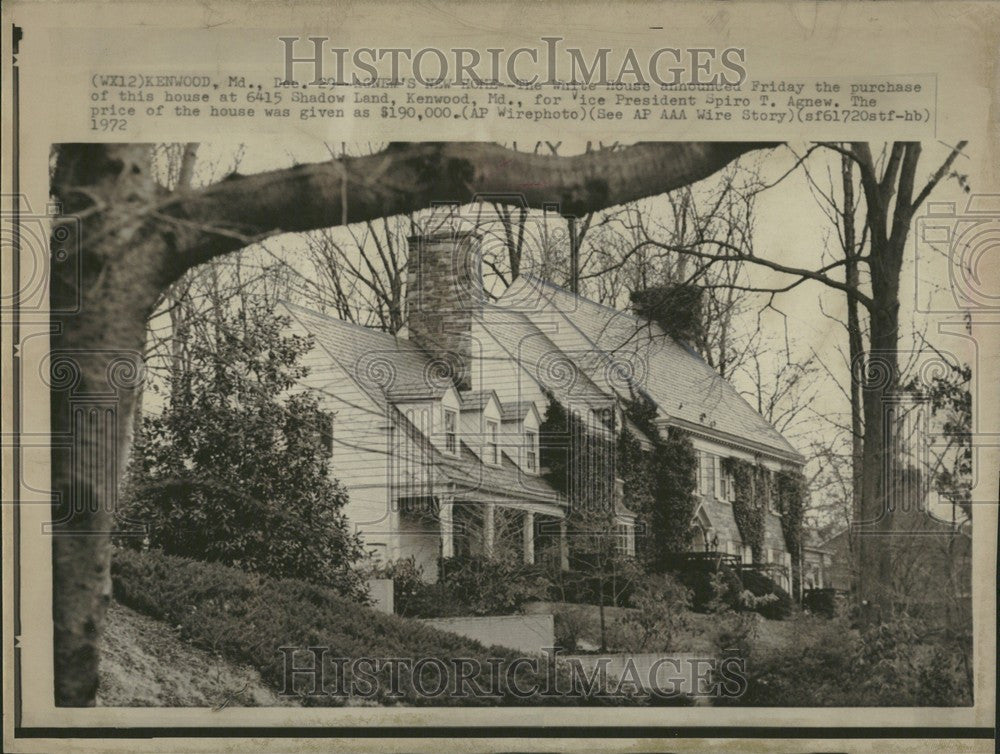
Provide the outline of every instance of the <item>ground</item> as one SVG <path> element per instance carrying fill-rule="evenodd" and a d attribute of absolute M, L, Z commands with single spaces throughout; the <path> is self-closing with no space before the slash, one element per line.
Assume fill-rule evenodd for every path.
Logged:
<path fill-rule="evenodd" d="M 255 670 L 235 665 L 215 655 L 185 643 L 172 626 L 145 616 L 119 604 L 112 603 L 108 615 L 102 647 L 98 706 L 133 707 L 151 706 L 158 707 L 287 706 L 295 703 L 277 696 L 274 690 L 264 684 Z"/>
<path fill-rule="evenodd" d="M 596 651 L 600 644 L 600 629 L 599 608 L 594 605 L 552 602 L 534 602 L 525 604 L 524 609 L 526 613 L 539 613 L 570 614 L 576 616 L 574 628 L 577 634 L 577 649 L 584 651 Z M 718 652 L 713 640 L 718 629 L 718 616 L 693 612 L 687 612 L 688 626 L 677 633 L 675 644 L 669 650 L 673 652 L 701 653 L 707 656 Z M 795 620 L 770 620 L 755 614 L 753 618 L 756 625 L 755 639 L 758 647 L 771 651 L 778 651 L 791 644 L 796 628 Z M 606 623 L 609 651 L 618 650 L 616 624 L 628 610 L 623 608 L 606 607 Z M 560 631 L 557 618 L 557 639 Z"/>
<path fill-rule="evenodd" d="M 118 603 L 112 603 L 108 615 L 102 651 L 98 705 L 120 707 L 157 707 L 288 706 L 296 703 L 278 696 L 275 690 L 264 684 L 256 670 L 234 664 L 212 653 L 193 646 L 184 641 L 175 627 L 136 612 Z M 600 643 L 599 617 L 597 606 L 556 603 L 536 603 L 527 606 L 529 612 L 570 610 L 581 616 L 579 628 L 580 650 L 595 651 Z M 676 637 L 676 644 L 671 651 L 713 654 L 717 651 L 712 642 L 716 620 L 714 616 L 689 613 L 689 626 Z M 758 647 L 776 653 L 793 643 L 796 621 L 770 621 L 756 615 Z M 619 608 L 608 608 L 609 646 L 615 643 L 614 623 L 626 612 Z"/>

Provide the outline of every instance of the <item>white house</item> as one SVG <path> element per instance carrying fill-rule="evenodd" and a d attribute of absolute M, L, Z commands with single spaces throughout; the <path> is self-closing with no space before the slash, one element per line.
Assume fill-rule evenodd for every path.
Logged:
<path fill-rule="evenodd" d="M 407 295 L 407 333 L 398 337 L 364 328 L 291 304 L 282 304 L 296 331 L 313 336 L 317 345 L 306 358 L 311 371 L 304 383 L 321 394 L 324 409 L 332 416 L 332 469 L 351 495 L 347 514 L 370 548 L 386 560 L 414 556 L 432 578 L 439 558 L 463 552 L 491 552 L 502 535 L 529 562 L 548 557 L 566 566 L 566 499 L 546 483 L 541 466 L 538 431 L 551 396 L 586 419 L 593 432 L 611 433 L 625 420 L 620 403 L 640 390 L 657 405 L 661 424 L 688 430 L 701 459 L 694 549 L 717 550 L 749 559 L 731 507 L 732 486 L 720 460 L 729 456 L 759 463 L 772 470 L 802 466 L 802 456 L 697 354 L 646 319 L 603 306 L 536 278 L 522 276 L 495 302 L 483 296 L 478 235 L 467 233 L 445 233 L 411 239 Z M 765 527 L 766 560 L 780 566 L 790 566 L 778 515 L 768 512 Z M 615 508 L 621 550 L 635 552 L 635 517 L 621 497 L 619 484 Z"/>

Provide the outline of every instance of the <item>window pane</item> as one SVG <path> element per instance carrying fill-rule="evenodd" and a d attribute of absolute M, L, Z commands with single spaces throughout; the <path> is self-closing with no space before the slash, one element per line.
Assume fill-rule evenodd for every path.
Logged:
<path fill-rule="evenodd" d="M 536 448 L 537 434 L 530 430 L 526 432 L 526 468 L 531 471 L 535 471 L 537 467 L 537 452 Z"/>
<path fill-rule="evenodd" d="M 456 453 L 457 447 L 457 440 L 456 431 L 457 419 L 456 412 L 449 410 L 445 410 L 444 414 L 445 436 L 445 445 L 448 452 Z"/>
<path fill-rule="evenodd" d="M 495 464 L 499 463 L 498 440 L 498 427 L 496 422 L 487 421 L 487 458 L 488 462 Z"/>
<path fill-rule="evenodd" d="M 715 458 L 712 454 L 702 453 L 702 471 L 703 475 L 702 494 L 708 497 L 714 497 L 715 493 Z"/>

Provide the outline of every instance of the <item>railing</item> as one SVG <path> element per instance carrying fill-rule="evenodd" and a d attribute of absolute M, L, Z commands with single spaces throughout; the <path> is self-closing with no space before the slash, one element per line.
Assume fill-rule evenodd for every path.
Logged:
<path fill-rule="evenodd" d="M 759 573 L 787 589 L 790 587 L 790 575 L 788 566 L 777 563 L 744 563 L 741 556 L 719 551 L 708 550 L 673 554 L 667 561 L 666 566 L 668 570 L 716 572 L 721 566 L 726 566 L 734 570 L 742 583 L 744 573 L 753 572 Z"/>
<path fill-rule="evenodd" d="M 695 552 L 675 553 L 667 558 L 667 568 L 681 570 L 715 570 L 722 564 L 738 570 L 743 567 L 741 556 L 719 551 L 693 551 Z"/>
<path fill-rule="evenodd" d="M 775 574 L 779 574 L 783 576 L 788 576 L 789 570 L 787 566 L 777 563 L 741 563 L 736 569 L 743 571 L 756 571 L 766 575 Z"/>

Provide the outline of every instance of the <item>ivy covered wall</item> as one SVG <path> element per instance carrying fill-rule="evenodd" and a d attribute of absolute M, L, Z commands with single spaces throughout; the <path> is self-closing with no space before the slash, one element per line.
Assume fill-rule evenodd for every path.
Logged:
<path fill-rule="evenodd" d="M 734 516 L 744 544 L 750 547 L 755 563 L 764 560 L 765 535 L 765 519 L 767 508 L 768 485 L 771 483 L 769 471 L 762 465 L 731 457 L 721 459 L 722 471 L 730 475 L 733 481 L 731 500 Z"/>
<path fill-rule="evenodd" d="M 732 507 L 744 544 L 750 545 L 755 561 L 763 560 L 768 499 L 773 499 L 775 509 L 779 517 L 786 551 L 791 555 L 793 566 L 793 583 L 797 580 L 798 567 L 802 545 L 804 511 L 808 501 L 808 491 L 806 482 L 801 470 L 783 470 L 772 473 L 761 464 L 730 457 L 722 459 L 722 469 L 731 475 L 733 480 Z"/>
<path fill-rule="evenodd" d="M 623 480 L 625 505 L 636 515 L 637 555 L 647 569 L 658 570 L 664 565 L 669 554 L 689 549 L 696 500 L 697 457 L 689 437 L 682 430 L 672 429 L 664 435 L 656 425 L 657 409 L 648 399 L 638 397 L 624 403 L 625 414 L 653 445 L 645 448 L 638 437 L 626 428 L 609 424 L 617 439 L 597 435 L 580 417 L 569 411 L 550 393 L 540 432 L 541 457 L 546 480 L 571 500 L 571 519 L 579 519 L 582 511 L 592 520 L 603 502 L 611 509 L 616 476 Z"/>
<path fill-rule="evenodd" d="M 638 439 L 624 427 L 619 442 L 620 473 L 625 483 L 625 502 L 637 515 L 637 521 L 641 527 L 641 556 L 648 569 L 659 570 L 664 566 L 669 555 L 689 549 L 696 502 L 697 456 L 689 437 L 682 429 L 670 428 L 665 437 L 656 424 L 657 407 L 643 396 L 634 396 L 625 406 L 625 414 L 652 444 L 651 450 L 642 450 Z"/>
<path fill-rule="evenodd" d="M 800 570 L 802 549 L 804 512 L 808 503 L 808 488 L 804 475 L 800 469 L 779 471 L 775 476 L 776 488 L 776 501 L 787 549 L 791 556 L 793 567 L 792 571 L 793 593 L 798 595 L 801 576 Z"/>
<path fill-rule="evenodd" d="M 610 416 L 606 433 L 600 432 L 549 394 L 547 409 L 540 428 L 541 462 L 547 481 L 571 500 L 571 528 L 584 513 L 592 526 L 597 514 L 609 526 L 614 526 L 614 485 L 616 476 L 624 481 L 624 504 L 636 514 L 637 554 L 646 570 L 661 570 L 672 554 L 689 550 L 697 501 L 698 457 L 688 433 L 674 427 L 663 434 L 657 425 L 657 406 L 641 395 L 623 403 L 625 415 L 653 446 L 647 447 L 627 426 L 617 427 Z M 732 477 L 731 505 L 741 540 L 751 551 L 755 562 L 765 561 L 768 500 L 772 500 L 780 518 L 785 550 L 793 557 L 793 584 L 797 587 L 804 512 L 808 495 L 805 480 L 800 470 L 785 470 L 773 473 L 762 464 L 731 457 L 721 458 L 721 469 Z"/>
<path fill-rule="evenodd" d="M 603 436 L 577 412 L 568 410 L 551 393 L 547 393 L 548 406 L 539 429 L 540 458 L 544 476 L 553 487 L 569 499 L 572 510 L 596 512 L 612 512 L 615 478 L 615 446 L 610 436 Z"/>

